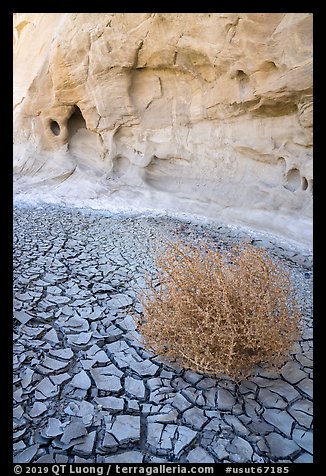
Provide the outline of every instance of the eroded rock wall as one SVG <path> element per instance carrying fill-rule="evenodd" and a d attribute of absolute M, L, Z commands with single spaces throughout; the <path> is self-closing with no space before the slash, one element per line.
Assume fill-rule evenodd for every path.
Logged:
<path fill-rule="evenodd" d="M 77 200 L 91 200 L 101 208 L 115 204 L 195 213 L 236 223 L 243 223 L 307 243 L 312 241 L 312 15 L 303 13 L 234 13 L 192 14 L 125 13 L 99 14 L 69 13 L 37 14 L 14 14 L 14 166 L 16 191 L 73 202 Z"/>

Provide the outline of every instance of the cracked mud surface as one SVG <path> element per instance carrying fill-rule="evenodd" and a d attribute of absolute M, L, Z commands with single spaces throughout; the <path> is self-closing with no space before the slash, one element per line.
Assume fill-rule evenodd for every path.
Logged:
<path fill-rule="evenodd" d="M 248 238 L 248 233 L 232 227 L 203 225 L 162 217 L 115 215 L 108 216 L 100 213 L 47 206 L 43 207 L 16 207 L 14 213 L 14 362 L 14 462 L 63 463 L 120 462 L 124 463 L 157 462 L 213 463 L 224 462 L 312 462 L 312 282 L 311 255 L 253 233 L 251 237 L 253 244 L 264 247 L 290 267 L 294 284 L 307 304 L 304 334 L 280 372 L 269 373 L 262 367 L 258 367 L 254 378 L 238 385 L 223 375 L 217 378 L 189 371 L 167 362 L 143 348 L 131 317 L 131 311 L 142 312 L 135 291 L 144 285 L 144 273 L 153 271 L 153 259 L 162 239 L 179 236 L 195 240 L 220 240 L 228 244 Z"/>

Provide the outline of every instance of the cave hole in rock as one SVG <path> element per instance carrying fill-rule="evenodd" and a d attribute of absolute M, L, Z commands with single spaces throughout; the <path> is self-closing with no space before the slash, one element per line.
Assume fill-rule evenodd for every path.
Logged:
<path fill-rule="evenodd" d="M 242 70 L 237 70 L 235 77 L 239 81 L 240 97 L 242 99 L 249 93 L 250 93 L 251 86 L 250 85 L 250 80 L 247 74 Z"/>
<path fill-rule="evenodd" d="M 283 174 L 285 174 L 286 166 L 286 161 L 283 157 L 279 157 L 277 160 L 277 164 L 280 168 Z"/>
<path fill-rule="evenodd" d="M 69 138 L 71 138 L 78 130 L 82 128 L 87 129 L 86 122 L 80 109 L 77 105 L 76 105 L 74 110 L 68 121 L 68 128 Z"/>
<path fill-rule="evenodd" d="M 308 188 L 308 182 L 306 178 L 306 177 L 303 176 L 301 179 L 301 184 L 302 190 L 307 190 Z"/>
<path fill-rule="evenodd" d="M 287 181 L 284 187 L 288 190 L 293 192 L 300 188 L 301 184 L 301 178 L 299 170 L 297 168 L 293 168 L 288 171 L 287 176 Z"/>
<path fill-rule="evenodd" d="M 53 120 L 51 120 L 50 123 L 50 128 L 52 132 L 55 136 L 59 136 L 60 134 L 60 127 L 57 121 Z"/>
<path fill-rule="evenodd" d="M 237 79 L 240 81 L 248 81 L 249 79 L 246 73 L 242 70 L 237 70 L 236 75 Z"/>
<path fill-rule="evenodd" d="M 235 77 L 238 79 L 241 88 L 247 88 L 249 84 L 250 81 L 248 75 L 242 70 L 237 70 L 236 73 Z"/>

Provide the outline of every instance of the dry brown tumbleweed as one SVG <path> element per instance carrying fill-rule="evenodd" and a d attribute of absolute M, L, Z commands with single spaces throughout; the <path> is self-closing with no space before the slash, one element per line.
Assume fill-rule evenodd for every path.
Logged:
<path fill-rule="evenodd" d="M 237 380 L 248 377 L 256 364 L 266 363 L 273 368 L 281 365 L 300 335 L 302 313 L 292 289 L 289 274 L 283 264 L 274 262 L 265 251 L 248 244 L 236 247 L 228 251 L 221 251 L 216 247 L 205 245 L 196 248 L 180 241 L 175 244 L 171 243 L 159 255 L 156 261 L 158 286 L 148 279 L 148 288 L 142 291 L 139 296 L 144 309 L 143 315 L 136 317 L 138 329 L 142 335 L 145 346 L 158 354 L 177 361 L 181 365 L 196 371 L 211 374 L 224 373 Z"/>

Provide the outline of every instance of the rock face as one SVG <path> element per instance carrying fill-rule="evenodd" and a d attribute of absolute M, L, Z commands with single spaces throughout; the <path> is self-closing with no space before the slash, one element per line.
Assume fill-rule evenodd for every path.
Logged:
<path fill-rule="evenodd" d="M 168 209 L 173 212 L 189 212 L 236 223 L 243 223 L 307 243 L 311 243 L 312 196 L 312 15 L 303 13 L 224 13 L 202 14 L 116 13 L 112 14 L 80 13 L 14 14 L 14 166 L 16 192 L 54 200 L 79 201 L 104 208 L 116 205 L 143 208 Z"/>

